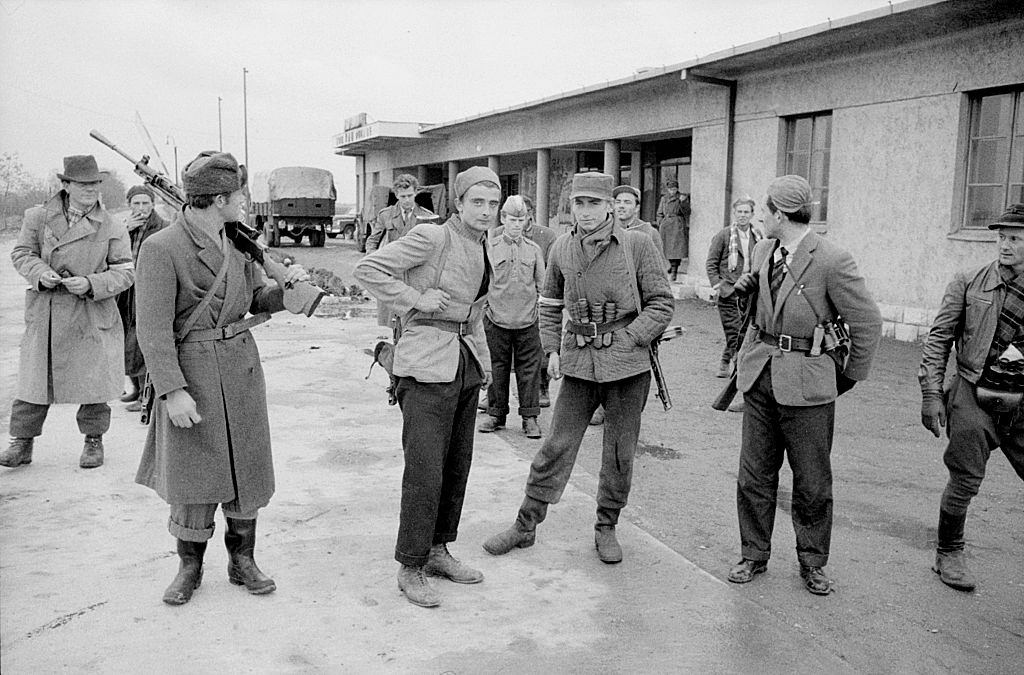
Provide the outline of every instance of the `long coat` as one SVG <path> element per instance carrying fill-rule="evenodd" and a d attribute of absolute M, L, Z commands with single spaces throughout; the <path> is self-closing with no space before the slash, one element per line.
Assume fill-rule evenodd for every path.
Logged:
<path fill-rule="evenodd" d="M 124 374 L 135 377 L 141 377 L 145 369 L 143 356 L 137 340 L 135 315 L 136 311 L 135 289 L 133 285 L 117 296 L 117 305 L 124 329 Z M 165 228 L 169 224 L 154 209 L 144 224 L 129 233 L 133 260 L 137 262 L 141 244 L 153 234 Z"/>
<path fill-rule="evenodd" d="M 250 510 L 267 505 L 275 489 L 264 377 L 255 340 L 248 330 L 228 339 L 176 344 L 174 337 L 210 288 L 224 258 L 219 244 L 180 213 L 169 227 L 150 237 L 141 247 L 137 288 L 137 331 L 156 398 L 153 415 L 135 482 L 151 488 L 170 504 L 229 502 L 237 498 L 239 510 Z M 283 310 L 283 296 L 276 284 L 267 285 L 261 269 L 232 246 L 226 283 L 222 281 L 207 309 L 191 330 L 207 329 L 241 320 L 247 314 Z M 184 386 L 195 401 L 202 421 L 190 428 L 179 428 L 170 423 L 163 396 Z"/>
<path fill-rule="evenodd" d="M 102 403 L 117 397 L 123 386 L 123 332 L 114 296 L 133 284 L 134 274 L 128 234 L 123 223 L 116 222 L 99 204 L 72 228 L 64 215 L 63 193 L 59 193 L 42 205 L 27 209 L 17 243 L 11 255 L 15 268 L 31 285 L 26 291 L 25 320 L 26 329 L 21 344 L 16 398 L 31 403 Z M 45 290 L 39 283 L 41 276 L 49 270 L 88 278 L 92 289 L 84 296 L 75 296 L 59 285 L 54 290 Z"/>
<path fill-rule="evenodd" d="M 666 195 L 661 198 L 657 211 L 657 220 L 663 243 L 663 253 L 668 260 L 679 260 L 688 256 L 687 243 L 691 207 L 689 198 L 678 192 L 674 195 Z"/>
<path fill-rule="evenodd" d="M 838 313 L 849 326 L 851 341 L 849 358 L 842 374 L 857 382 L 866 378 L 881 337 L 881 316 L 851 255 L 813 232 L 809 232 L 794 251 L 790 272 L 784 278 L 775 303 L 771 299 L 769 277 L 769 261 L 778 243 L 776 239 L 764 239 L 754 246 L 751 266 L 758 276 L 756 314 L 746 335 L 738 358 L 737 389 L 745 393 L 750 390 L 766 365 L 770 363 L 772 388 L 778 404 L 790 406 L 809 406 L 829 403 L 837 398 L 837 372 L 835 361 L 825 353 L 817 357 L 798 351 L 784 352 L 757 339 L 757 329 L 776 335 L 783 334 L 798 338 L 811 338 L 818 320 L 816 313 L 823 315 L 820 319 L 834 319 Z"/>

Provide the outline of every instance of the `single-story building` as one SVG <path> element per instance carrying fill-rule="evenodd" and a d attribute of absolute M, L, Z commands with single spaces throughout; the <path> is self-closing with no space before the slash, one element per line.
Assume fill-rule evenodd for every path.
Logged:
<path fill-rule="evenodd" d="M 1010 203 L 1024 202 L 1024 5 L 1018 0 L 911 0 L 610 82 L 440 124 L 371 122 L 359 114 L 333 140 L 335 153 L 357 157 L 357 187 L 361 200 L 373 185 L 389 184 L 397 173 L 413 173 L 424 183 L 452 183 L 457 172 L 473 164 L 490 165 L 500 176 L 505 194 L 525 193 L 537 203 L 538 220 L 564 227 L 569 223 L 568 186 L 573 172 L 600 169 L 641 190 L 643 218 L 652 221 L 664 182 L 674 178 L 691 198 L 690 265 L 682 290 L 699 294 L 708 293 L 703 261 L 712 235 L 729 222 L 732 199 L 747 194 L 761 202 L 768 182 L 779 173 L 799 173 L 809 179 L 815 194 L 814 228 L 852 252 L 884 314 L 886 334 L 913 341 L 925 334 L 953 270 L 990 262 L 995 256 L 995 235 L 985 227 Z"/>

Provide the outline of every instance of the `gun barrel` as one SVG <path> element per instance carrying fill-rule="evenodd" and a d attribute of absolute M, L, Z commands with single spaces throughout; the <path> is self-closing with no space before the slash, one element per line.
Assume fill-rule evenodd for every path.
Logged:
<path fill-rule="evenodd" d="M 89 135 L 101 143 L 105 145 L 119 154 L 133 164 L 136 164 L 138 160 L 133 158 L 98 131 L 94 129 L 91 130 Z"/>

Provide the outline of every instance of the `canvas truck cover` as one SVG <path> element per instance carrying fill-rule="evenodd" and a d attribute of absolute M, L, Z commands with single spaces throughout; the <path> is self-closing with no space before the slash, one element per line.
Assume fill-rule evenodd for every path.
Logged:
<path fill-rule="evenodd" d="M 275 200 L 293 198 L 307 198 L 336 200 L 337 196 L 332 173 L 326 170 L 312 167 L 285 167 L 275 169 L 269 173 L 268 184 L 269 200 Z"/>

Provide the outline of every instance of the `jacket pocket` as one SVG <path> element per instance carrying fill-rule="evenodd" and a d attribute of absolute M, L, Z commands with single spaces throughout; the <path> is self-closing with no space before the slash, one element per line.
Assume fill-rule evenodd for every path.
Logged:
<path fill-rule="evenodd" d="M 815 357 L 807 356 L 799 357 L 801 370 L 801 384 L 803 397 L 808 404 L 814 405 L 827 403 L 837 398 L 836 374 L 836 364 L 827 354 Z"/>

